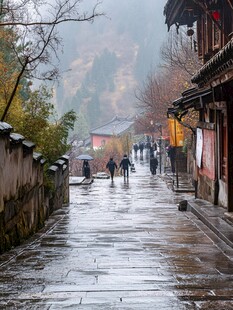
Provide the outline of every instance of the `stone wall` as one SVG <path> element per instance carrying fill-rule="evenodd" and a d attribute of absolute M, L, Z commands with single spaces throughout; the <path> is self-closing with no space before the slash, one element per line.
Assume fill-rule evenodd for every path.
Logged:
<path fill-rule="evenodd" d="M 48 175 L 51 182 L 55 189 L 56 190 L 51 190 L 49 194 L 49 203 L 50 209 L 52 208 L 51 212 L 55 210 L 60 208 L 63 205 L 68 203 L 69 201 L 69 157 L 65 155 L 59 159 L 51 166 L 49 167 L 48 171 Z"/>
<path fill-rule="evenodd" d="M 45 161 L 41 154 L 34 152 L 35 145 L 31 142 L 24 139 L 24 137 L 18 134 L 12 133 L 12 127 L 6 123 L 0 122 L 0 254 L 19 244 L 40 229 L 44 225 L 45 221 L 54 210 L 62 207 L 64 203 L 69 203 L 69 160 L 67 156 L 63 156 L 48 169 L 48 176 L 49 182 L 44 177 L 44 167 Z"/>

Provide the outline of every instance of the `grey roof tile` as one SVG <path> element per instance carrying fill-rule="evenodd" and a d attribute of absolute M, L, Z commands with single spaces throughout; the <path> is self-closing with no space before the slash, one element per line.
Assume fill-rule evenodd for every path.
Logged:
<path fill-rule="evenodd" d="M 134 122 L 133 120 L 129 118 L 125 118 L 115 117 L 109 122 L 104 125 L 91 130 L 90 134 L 93 135 L 101 135 L 110 136 L 115 135 L 117 136 L 122 134 L 126 131 L 131 128 Z"/>

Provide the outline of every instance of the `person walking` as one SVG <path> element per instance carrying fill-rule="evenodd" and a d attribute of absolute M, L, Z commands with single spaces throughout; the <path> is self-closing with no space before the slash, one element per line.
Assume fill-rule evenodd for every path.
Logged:
<path fill-rule="evenodd" d="M 170 159 L 172 173 L 174 174 L 175 173 L 175 169 L 176 153 L 176 147 L 174 147 L 170 145 L 167 148 L 167 154 Z"/>
<path fill-rule="evenodd" d="M 106 166 L 107 170 L 108 168 L 111 176 L 111 180 L 113 181 L 113 180 L 115 169 L 117 169 L 117 165 L 113 159 L 112 156 Z"/>
<path fill-rule="evenodd" d="M 133 146 L 134 152 L 135 157 L 137 157 L 137 153 L 139 148 L 137 143 L 136 142 Z"/>
<path fill-rule="evenodd" d="M 156 157 L 152 156 L 150 159 L 150 170 L 153 176 L 154 174 L 155 176 L 157 168 L 158 164 L 158 161 Z"/>
<path fill-rule="evenodd" d="M 144 148 L 144 143 L 142 142 L 140 142 L 139 145 L 140 154 L 142 157 Z"/>
<path fill-rule="evenodd" d="M 127 175 L 127 179 L 129 175 L 129 166 L 131 166 L 131 163 L 127 155 L 125 154 L 120 164 L 120 166 L 123 170 L 124 179 Z"/>

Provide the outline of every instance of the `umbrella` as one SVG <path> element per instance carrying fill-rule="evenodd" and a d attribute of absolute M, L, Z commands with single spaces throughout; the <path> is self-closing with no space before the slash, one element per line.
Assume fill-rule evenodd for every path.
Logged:
<path fill-rule="evenodd" d="M 78 156 L 77 155 L 76 159 L 83 160 L 93 160 L 93 156 L 92 158 L 91 156 L 87 154 L 83 154 Z"/>

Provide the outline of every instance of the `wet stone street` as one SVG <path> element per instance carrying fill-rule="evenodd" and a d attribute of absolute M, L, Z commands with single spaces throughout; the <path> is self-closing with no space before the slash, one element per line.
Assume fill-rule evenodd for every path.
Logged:
<path fill-rule="evenodd" d="M 95 179 L 92 185 L 70 186 L 70 205 L 54 213 L 47 223 L 45 228 L 33 237 L 30 241 L 0 257 L 0 309 L 82 309 L 86 310 L 149 309 L 167 310 L 176 309 L 233 309 L 233 259 L 232 249 L 220 243 L 214 243 L 210 237 L 211 233 L 191 212 L 178 212 L 177 203 L 183 199 L 193 199 L 187 194 L 176 194 L 167 188 L 166 184 L 158 176 L 150 176 L 148 163 L 144 161 L 135 161 L 136 173 L 131 173 L 128 181 L 121 177 L 116 177 L 113 183 L 108 179 Z"/>

